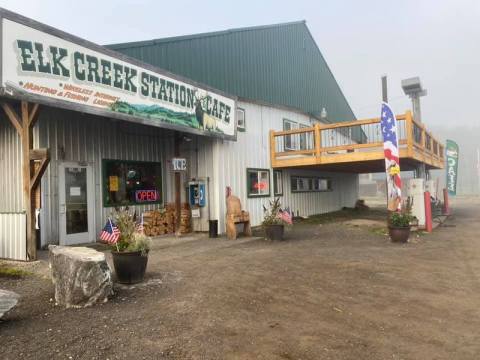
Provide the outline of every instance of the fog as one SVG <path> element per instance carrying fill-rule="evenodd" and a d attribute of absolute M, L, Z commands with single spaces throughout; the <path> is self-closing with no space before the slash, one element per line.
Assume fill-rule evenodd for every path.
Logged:
<path fill-rule="evenodd" d="M 422 120 L 437 137 L 454 139 L 460 146 L 458 193 L 479 192 L 476 162 L 476 151 L 480 130 L 480 124 L 477 107 L 480 90 L 480 0 L 425 0 L 383 1 L 377 0 L 309 1 L 281 2 L 272 0 L 258 1 L 247 0 L 240 2 L 178 0 L 174 2 L 120 0 L 116 1 L 104 1 L 2 0 L 0 6 L 6 8 L 97 43 L 103 44 L 143 40 L 249 26 L 270 24 L 304 19 L 358 119 L 379 116 L 381 95 L 380 76 L 388 75 L 389 102 L 396 113 L 401 113 L 410 108 L 410 101 L 403 93 L 399 83 L 403 79 L 418 75 L 429 94 L 422 99 Z"/>
<path fill-rule="evenodd" d="M 477 153 L 480 149 L 479 135 L 480 133 L 480 126 L 464 126 L 452 127 L 432 126 L 433 133 L 438 134 L 439 140 L 453 139 L 459 146 L 459 160 L 458 169 L 457 194 L 461 195 L 480 194 L 480 170 L 478 166 L 480 165 Z M 432 171 L 432 176 L 439 178 L 439 183 L 442 188 L 445 186 L 445 170 Z"/>

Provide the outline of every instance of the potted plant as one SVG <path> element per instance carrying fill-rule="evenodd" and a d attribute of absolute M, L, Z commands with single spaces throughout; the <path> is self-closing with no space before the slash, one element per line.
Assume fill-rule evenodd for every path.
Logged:
<path fill-rule="evenodd" d="M 269 208 L 263 207 L 264 214 L 264 218 L 262 222 L 262 226 L 265 232 L 265 238 L 272 240 L 283 240 L 284 234 L 284 228 L 285 224 L 292 224 L 292 218 L 290 212 L 286 210 L 281 209 L 280 199 L 278 198 L 273 201 L 269 201 Z"/>
<path fill-rule="evenodd" d="M 117 276 L 118 282 L 128 284 L 133 284 L 143 281 L 148 259 L 148 255 L 151 244 L 151 239 L 144 234 L 143 229 L 143 221 L 139 225 L 135 220 L 135 216 L 128 211 L 128 207 L 123 209 L 117 209 L 113 215 L 114 220 L 119 233 L 115 242 L 110 242 L 113 248 L 111 252 L 115 271 Z"/>
<path fill-rule="evenodd" d="M 389 219 L 389 224 L 388 228 L 390 237 L 393 242 L 397 242 L 406 243 L 409 239 L 411 228 L 411 222 L 417 218 L 411 215 L 411 211 L 412 203 L 409 197 L 403 207 L 403 210 L 396 212 L 392 213 Z"/>

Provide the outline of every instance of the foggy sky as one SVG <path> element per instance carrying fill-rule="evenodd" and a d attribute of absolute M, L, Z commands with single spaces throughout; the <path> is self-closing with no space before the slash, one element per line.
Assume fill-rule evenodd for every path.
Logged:
<path fill-rule="evenodd" d="M 468 125 L 472 126 L 480 124 L 477 108 L 480 93 L 480 0 L 437 1 L 429 0 L 375 1 L 371 0 L 355 1 L 296 1 L 285 3 L 281 1 L 212 1 L 137 1 L 121 0 L 115 1 L 69 0 L 59 1 L 8 0 L 0 2 L 1 6 L 99 44 L 143 40 L 248 26 L 260 25 L 305 19 L 316 41 L 358 118 L 377 117 L 380 110 L 380 76 L 388 74 L 390 103 L 398 114 L 410 107 L 410 103 L 401 90 L 400 79 L 419 75 L 429 95 L 422 99 L 423 120 L 427 125 L 448 126 Z"/>

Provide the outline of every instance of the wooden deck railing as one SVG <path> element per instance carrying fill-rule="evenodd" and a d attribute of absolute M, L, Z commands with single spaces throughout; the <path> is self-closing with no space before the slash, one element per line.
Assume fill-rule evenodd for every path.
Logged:
<path fill-rule="evenodd" d="M 271 161 L 273 167 L 301 166 L 341 162 L 374 160 L 383 157 L 383 141 L 379 118 L 361 120 L 331 124 L 318 124 L 314 126 L 284 131 L 270 131 L 270 139 Z M 444 156 L 444 147 L 423 125 L 415 121 L 410 111 L 397 116 L 397 134 L 399 141 L 400 153 L 401 157 L 408 157 L 425 163 L 436 168 L 443 168 Z"/>

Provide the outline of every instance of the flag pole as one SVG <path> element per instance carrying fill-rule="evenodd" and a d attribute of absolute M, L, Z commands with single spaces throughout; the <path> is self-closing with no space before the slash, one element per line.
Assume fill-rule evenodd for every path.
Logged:
<path fill-rule="evenodd" d="M 381 78 L 382 97 L 382 101 L 386 103 L 388 103 L 388 92 L 387 75 L 383 75 Z M 388 190 L 388 181 L 386 171 L 385 173 L 386 176 L 385 181 L 386 200 L 387 214 L 387 225 L 390 225 L 390 211 L 388 211 L 388 203 L 389 199 Z"/>

